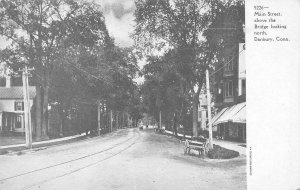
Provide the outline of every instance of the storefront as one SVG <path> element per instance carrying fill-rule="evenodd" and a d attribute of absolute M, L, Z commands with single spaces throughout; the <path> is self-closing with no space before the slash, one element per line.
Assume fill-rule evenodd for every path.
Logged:
<path fill-rule="evenodd" d="M 212 122 L 213 127 L 215 128 L 217 132 L 217 136 L 222 139 L 234 140 L 239 141 L 246 141 L 246 104 L 244 101 L 243 103 L 237 104 L 227 108 L 222 109 L 222 110 L 213 117 Z"/>

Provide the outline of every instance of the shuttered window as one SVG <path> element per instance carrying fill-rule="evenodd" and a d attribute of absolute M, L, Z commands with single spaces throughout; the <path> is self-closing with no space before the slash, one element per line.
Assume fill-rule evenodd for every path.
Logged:
<path fill-rule="evenodd" d="M 15 104 L 15 111 L 24 111 L 24 102 L 20 101 L 16 101 Z"/>
<path fill-rule="evenodd" d="M 233 95 L 233 82 L 230 80 L 226 82 L 225 85 L 225 97 L 232 97 Z"/>

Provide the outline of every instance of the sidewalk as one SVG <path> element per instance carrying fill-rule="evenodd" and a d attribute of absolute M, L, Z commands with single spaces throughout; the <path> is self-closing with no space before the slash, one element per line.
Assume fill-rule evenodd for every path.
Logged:
<path fill-rule="evenodd" d="M 246 146 L 246 143 L 238 142 L 229 141 L 223 140 L 213 139 L 213 144 L 218 145 L 225 148 L 236 151 L 240 153 L 240 155 L 246 155 L 246 151 L 248 149 L 244 146 Z M 166 133 L 169 134 L 173 135 L 174 134 L 170 131 L 165 130 Z M 178 136 L 183 137 L 183 135 L 178 133 Z M 191 136 L 186 135 L 186 138 L 191 138 Z"/>
<path fill-rule="evenodd" d="M 77 135 L 71 136 L 55 139 L 48 140 L 44 141 L 34 142 L 32 144 L 33 148 L 36 148 L 46 146 L 59 144 L 67 142 L 71 142 L 75 140 L 77 140 L 85 138 L 86 135 L 84 134 L 80 134 L 82 135 Z M 15 145 L 10 145 L 0 146 L 0 150 L 21 150 L 26 149 L 26 144 L 13 144 Z"/>
<path fill-rule="evenodd" d="M 246 145 L 246 143 L 238 142 L 234 142 L 230 141 L 222 140 L 213 139 L 213 144 L 221 146 L 228 149 L 236 151 L 240 153 L 240 155 L 246 155 L 246 152 L 247 148 L 245 147 Z M 243 146 L 241 146 L 242 144 Z"/>

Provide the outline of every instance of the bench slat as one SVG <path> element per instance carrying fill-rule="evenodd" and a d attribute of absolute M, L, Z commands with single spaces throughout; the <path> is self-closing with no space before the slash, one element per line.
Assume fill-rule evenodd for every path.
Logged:
<path fill-rule="evenodd" d="M 188 150 L 188 153 L 190 149 L 193 149 L 199 151 L 199 155 L 201 150 L 202 151 L 203 151 L 204 154 L 206 154 L 206 148 L 207 144 L 206 143 L 208 142 L 202 142 L 190 140 L 187 139 L 185 142 L 185 154 Z"/>
<path fill-rule="evenodd" d="M 190 141 L 189 139 L 189 144 L 201 145 L 205 144 L 204 143 L 196 141 Z"/>

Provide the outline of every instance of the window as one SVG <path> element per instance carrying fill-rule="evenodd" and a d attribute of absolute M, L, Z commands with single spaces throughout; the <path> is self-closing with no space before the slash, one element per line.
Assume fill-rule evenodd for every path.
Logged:
<path fill-rule="evenodd" d="M 15 111 L 24 111 L 24 102 L 20 101 L 16 102 L 15 103 Z"/>
<path fill-rule="evenodd" d="M 230 79 L 225 85 L 225 97 L 232 97 L 233 95 L 233 83 Z"/>
<path fill-rule="evenodd" d="M 226 59 L 225 65 L 226 64 L 228 65 L 225 67 L 227 71 L 232 71 L 233 69 L 233 56 L 228 56 Z"/>
<path fill-rule="evenodd" d="M 242 95 L 246 94 L 246 81 L 244 78 L 242 81 Z"/>
<path fill-rule="evenodd" d="M 1 87 L 5 87 L 6 85 L 6 79 L 4 78 L 0 78 L 0 85 Z"/>
<path fill-rule="evenodd" d="M 22 126 L 22 120 L 23 118 L 20 114 L 18 117 L 17 115 L 15 128 L 21 128 Z"/>

